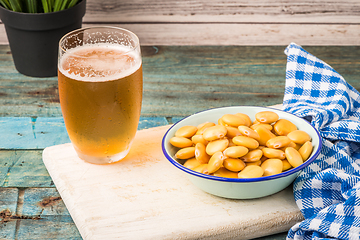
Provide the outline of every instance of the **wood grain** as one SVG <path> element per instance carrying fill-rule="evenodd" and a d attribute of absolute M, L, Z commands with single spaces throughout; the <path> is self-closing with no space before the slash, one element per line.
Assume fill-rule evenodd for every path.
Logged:
<path fill-rule="evenodd" d="M 28 150 L 33 149 L 44 149 L 46 147 L 70 142 L 65 126 L 63 117 L 0 117 L 0 134 L 3 138 L 0 138 L 0 149 L 9 150 L 17 150 L 24 149 Z M 138 128 L 140 130 L 170 124 L 165 117 L 141 117 L 139 121 Z M 12 159 L 9 156 L 5 158 Z M 0 176 L 3 175 L 0 170 Z M 0 154 L 6 152 L 0 152 Z M 3 174 L 6 174 L 5 170 Z"/>
<path fill-rule="evenodd" d="M 286 57 L 283 53 L 286 43 L 282 46 L 242 46 L 238 47 L 192 46 L 147 46 L 142 48 L 144 64 L 144 97 L 142 117 L 160 116 L 157 120 L 149 121 L 149 126 L 163 125 L 174 122 L 189 114 L 214 106 L 245 104 L 272 104 L 281 103 L 284 84 Z M 17 73 L 13 65 L 9 46 L 0 46 L 0 116 L 9 120 L 4 126 L 4 121 L 0 122 L 1 137 L 0 148 L 0 211 L 10 210 L 10 220 L 0 224 L 0 239 L 28 239 L 33 231 L 33 239 L 40 239 L 44 236 L 55 239 L 82 239 L 76 227 L 64 210 L 62 201 L 55 201 L 57 205 L 48 205 L 43 209 L 37 204 L 43 204 L 50 199 L 56 200 L 59 196 L 41 158 L 41 147 L 45 146 L 46 140 L 34 142 L 31 118 L 37 116 L 37 135 L 42 136 L 41 118 L 61 118 L 61 113 L 57 96 L 57 78 L 30 78 Z M 351 85 L 360 90 L 359 78 L 360 74 L 359 62 L 360 50 L 357 46 L 343 46 L 319 47 L 305 46 L 305 49 L 317 56 L 335 68 Z M 46 134 L 51 139 L 64 139 L 64 132 L 59 131 L 63 126 L 49 124 Z M 23 150 L 15 149 L 11 150 L 3 148 L 10 141 L 22 139 L 19 148 L 26 146 Z M 20 117 L 25 119 L 26 124 L 19 127 L 10 121 L 12 117 Z M 262 239 L 284 239 L 287 233 L 283 233 Z M 41 210 L 45 213 L 41 218 L 37 218 Z M 343 24 L 349 26 L 358 26 L 354 24 Z M 157 30 L 150 28 L 149 33 Z M 0 32 L 0 38 L 5 36 Z M 127 26 L 136 26 L 135 23 Z M 1 214 L 0 221 L 4 219 Z"/>
<path fill-rule="evenodd" d="M 81 234 L 84 239 L 221 239 L 249 239 L 286 231 L 294 224 L 303 218 L 295 203 L 291 187 L 269 197 L 247 200 L 238 200 L 221 198 L 206 193 L 192 185 L 185 175 L 166 160 L 161 151 L 161 139 L 169 126 L 140 130 L 134 139 L 134 143 L 128 156 L 121 161 L 111 165 L 99 165 L 89 164 L 78 158 L 71 144 L 53 146 L 45 149 L 43 153 L 43 161 Z"/>
<path fill-rule="evenodd" d="M 131 30 L 139 36 L 141 45 L 145 46 L 158 45 L 204 45 L 208 46 L 219 45 L 254 46 L 275 46 L 286 45 L 292 42 L 295 42 L 301 45 L 320 46 L 360 46 L 360 24 L 348 24 L 344 23 L 338 24 L 275 24 L 263 23 L 259 24 L 251 23 L 247 24 L 241 23 L 206 23 L 202 24 L 194 23 L 133 23 L 88 23 L 84 22 L 83 27 L 96 26 L 115 26 Z M 8 44 L 6 33 L 0 23 L 0 44 Z"/>
<path fill-rule="evenodd" d="M 16 233 L 16 221 L 12 220 L 12 215 L 16 212 L 18 204 L 18 194 L 19 190 L 16 188 L 1 188 L 0 186 L 0 239 L 15 239 Z M 1 172 L 3 170 L 1 169 L 0 169 Z"/>
<path fill-rule="evenodd" d="M 124 1 L 108 0 L 104 1 L 88 0 L 87 7 L 87 13 L 84 19 L 85 22 L 172 22 L 233 22 L 237 23 L 256 22 L 262 23 L 269 22 L 302 23 L 306 22 L 311 23 L 333 23 L 346 22 L 359 23 L 358 13 L 360 9 L 360 4 L 357 0 L 335 1 L 328 0 L 302 1 L 256 0 L 251 1 L 239 0 L 235 1 L 227 0 L 197 0 L 193 1 L 163 0 L 158 1 L 154 0 L 147 1 L 147 0 Z"/>
<path fill-rule="evenodd" d="M 1 173 L 5 173 L 0 175 L 1 179 L 0 178 L 1 187 L 17 187 L 21 188 L 36 187 L 55 187 L 48 173 L 41 160 L 42 154 L 42 150 L 2 150 L 0 153 L 1 165 L 4 166 L 0 168 Z"/>
<path fill-rule="evenodd" d="M 282 103 L 285 83 L 286 56 L 283 52 L 286 46 L 156 46 L 142 47 L 144 80 L 144 93 L 142 111 L 142 117 L 183 117 L 209 108 L 225 106 L 242 105 L 255 105 L 266 106 Z M 9 47 L 0 45 L 0 73 L 0 117 L 61 117 L 61 112 L 58 95 L 56 78 L 30 78 L 17 73 L 12 62 Z M 304 46 L 306 50 L 328 63 L 336 70 L 356 89 L 360 91 L 360 82 L 358 81 L 360 73 L 360 46 L 344 46 L 320 47 Z"/>
<path fill-rule="evenodd" d="M 170 0 L 142 0 L 130 1 L 108 0 L 103 1 L 87 0 L 87 13 L 84 18 L 84 26 L 110 25 L 127 28 L 138 34 L 143 46 L 156 45 L 286 45 L 293 41 L 303 45 L 359 45 L 360 20 L 359 16 L 360 2 L 356 0 L 335 1 L 329 0 L 301 1 L 257 0 L 251 1 L 213 0 L 209 1 L 205 0 L 186 1 Z M 8 44 L 3 24 L 0 23 L 0 44 Z"/>
<path fill-rule="evenodd" d="M 22 189 L 6 187 L 7 188 L 0 188 L 0 238 L 5 239 L 82 239 L 58 192 L 54 187 L 50 188 L 32 188 Z"/>
<path fill-rule="evenodd" d="M 70 141 L 65 128 L 63 118 L 39 118 L 35 121 L 31 118 L 21 117 L 23 118 L 12 118 L 2 117 L 0 120 L 0 134 L 3 138 L 0 138 L 0 187 L 8 187 L 6 188 L 16 187 L 23 188 L 54 187 L 54 184 L 45 167 L 42 161 L 42 150 L 47 147 L 60 144 L 69 143 Z M 169 124 L 166 118 L 158 117 L 141 117 L 139 123 L 138 129 L 141 130 Z"/>

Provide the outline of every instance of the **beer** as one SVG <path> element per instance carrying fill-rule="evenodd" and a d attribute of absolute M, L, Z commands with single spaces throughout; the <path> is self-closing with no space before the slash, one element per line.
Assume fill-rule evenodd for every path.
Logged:
<path fill-rule="evenodd" d="M 127 47 L 114 44 L 105 44 L 101 43 L 80 46 L 69 50 L 60 57 L 58 71 L 58 81 L 60 101 L 62 111 L 67 131 L 71 141 L 80 158 L 90 162 L 99 164 L 115 162 L 125 157 L 129 150 L 137 129 L 141 109 L 142 95 L 142 69 L 141 56 Z"/>

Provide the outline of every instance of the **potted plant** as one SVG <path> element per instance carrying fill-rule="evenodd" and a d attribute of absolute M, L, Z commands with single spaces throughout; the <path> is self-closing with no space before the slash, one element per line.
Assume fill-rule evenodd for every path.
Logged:
<path fill-rule="evenodd" d="M 82 19 L 85 14 L 86 8 L 86 0 L 0 0 L 0 18 L 5 27 L 15 66 L 18 71 L 25 75 L 35 77 L 51 77 L 57 75 L 58 42 L 63 35 L 82 26 Z"/>

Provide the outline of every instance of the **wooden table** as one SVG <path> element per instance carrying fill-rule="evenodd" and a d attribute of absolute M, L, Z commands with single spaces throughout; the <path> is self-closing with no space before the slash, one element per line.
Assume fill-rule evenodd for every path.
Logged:
<path fill-rule="evenodd" d="M 69 142 L 62 118 L 58 95 L 57 78 L 32 78 L 21 75 L 15 70 L 8 45 L 0 45 L 0 239 L 82 239 L 73 222 L 42 161 L 42 152 L 45 147 Z M 282 103 L 285 80 L 286 57 L 283 52 L 286 46 L 146 46 L 142 48 L 144 79 L 144 95 L 142 112 L 139 129 L 170 124 L 185 116 L 208 108 L 237 105 L 257 105 L 264 106 Z M 305 49 L 327 62 L 339 72 L 351 85 L 360 90 L 359 46 L 344 46 L 320 47 L 310 46 Z M 263 238 L 261 239 L 284 239 L 286 232 Z"/>

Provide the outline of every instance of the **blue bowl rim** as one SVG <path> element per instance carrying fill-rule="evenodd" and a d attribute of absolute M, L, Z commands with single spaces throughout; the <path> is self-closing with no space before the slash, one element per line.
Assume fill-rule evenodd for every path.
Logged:
<path fill-rule="evenodd" d="M 322 146 L 322 139 L 318 130 L 306 120 L 291 113 L 278 109 L 270 107 L 252 106 L 230 106 L 228 107 L 220 107 L 203 110 L 185 117 L 176 123 L 171 126 L 166 132 L 163 137 L 161 145 L 163 153 L 167 159 L 172 164 L 176 167 L 185 172 L 198 177 L 210 180 L 214 180 L 226 182 L 242 183 L 259 182 L 263 181 L 272 180 L 288 176 L 299 172 L 313 162 L 317 157 L 320 153 Z M 287 114 L 290 114 L 297 118 L 301 119 L 303 121 L 314 129 L 319 139 L 319 145 L 316 151 L 312 157 L 298 167 L 289 170 L 276 175 L 260 177 L 261 178 L 249 178 L 245 179 L 239 178 L 228 178 L 220 177 L 204 174 L 197 172 L 185 167 L 174 159 L 174 158 L 170 156 L 166 150 L 165 145 L 166 144 L 165 139 L 171 129 L 175 127 L 179 123 L 190 117 L 203 112 L 210 111 L 218 109 L 227 108 L 237 108 L 235 107 L 255 108 L 272 109 L 283 112 Z"/>

